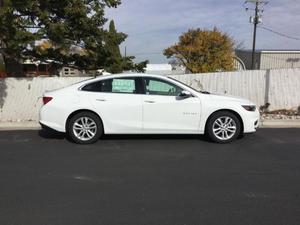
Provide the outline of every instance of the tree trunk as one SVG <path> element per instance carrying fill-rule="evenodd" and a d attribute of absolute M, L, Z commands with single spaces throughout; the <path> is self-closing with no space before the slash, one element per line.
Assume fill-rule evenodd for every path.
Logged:
<path fill-rule="evenodd" d="M 3 55 L 3 60 L 5 65 L 6 73 L 8 77 L 22 77 L 24 76 L 23 67 L 21 63 L 19 62 L 13 57 Z"/>

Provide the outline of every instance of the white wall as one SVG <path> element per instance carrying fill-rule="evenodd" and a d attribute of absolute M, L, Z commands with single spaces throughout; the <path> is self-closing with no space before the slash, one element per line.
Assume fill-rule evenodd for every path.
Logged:
<path fill-rule="evenodd" d="M 88 78 L 84 77 L 65 78 L 61 77 L 53 77 L 49 78 L 10 78 L 0 79 L 0 121 L 32 121 L 30 120 L 37 121 L 38 119 L 38 113 L 40 108 L 42 104 L 42 96 L 45 91 L 53 90 L 59 88 L 78 82 Z"/>
<path fill-rule="evenodd" d="M 269 110 L 286 109 L 292 109 L 296 110 L 300 105 L 300 68 L 296 69 L 263 70 L 219 73 L 196 74 L 175 76 L 173 77 L 186 83 L 194 87 L 197 87 L 214 93 L 234 95 L 249 99 L 260 106 L 270 102 Z"/>
<path fill-rule="evenodd" d="M 268 95 L 272 110 L 273 109 L 288 109 L 293 108 L 295 109 L 300 106 L 300 69 L 282 69 L 280 70 L 271 70 L 270 75 L 270 82 L 269 95 Z"/>
<path fill-rule="evenodd" d="M 259 106 L 263 105 L 267 102 L 271 103 L 270 110 L 281 109 L 297 109 L 300 105 L 300 69 L 282 69 L 284 70 L 258 71 L 248 71 L 221 73 L 197 74 L 180 75 L 172 76 L 175 78 L 199 89 L 200 88 L 214 93 L 227 94 L 238 96 L 252 100 Z M 52 90 L 72 84 L 89 78 L 83 77 L 75 77 L 71 78 L 63 77 L 53 77 L 49 78 L 12 78 L 0 79 L 0 121 L 38 121 L 38 112 L 42 104 L 41 97 L 44 91 L 48 90 Z"/>
<path fill-rule="evenodd" d="M 195 74 L 172 76 L 172 77 L 181 81 L 197 89 L 200 89 L 214 93 L 231 95 L 238 96 L 251 100 L 259 105 L 264 105 L 265 87 L 265 79 L 266 71 L 243 71 L 239 72 L 216 73 L 202 74 Z M 299 76 L 300 79 L 300 73 Z"/>

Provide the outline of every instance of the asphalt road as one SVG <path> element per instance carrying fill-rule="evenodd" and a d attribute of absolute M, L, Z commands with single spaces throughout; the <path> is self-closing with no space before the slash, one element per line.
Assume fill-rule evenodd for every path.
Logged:
<path fill-rule="evenodd" d="M 110 136 L 93 145 L 85 146 L 76 145 L 65 140 L 63 136 L 33 131 L 0 131 L 0 225 L 156 225 L 295 225 L 300 225 L 300 129 L 261 129 L 256 134 L 248 136 L 231 144 L 223 145 L 214 144 L 195 136 L 146 136 Z"/>

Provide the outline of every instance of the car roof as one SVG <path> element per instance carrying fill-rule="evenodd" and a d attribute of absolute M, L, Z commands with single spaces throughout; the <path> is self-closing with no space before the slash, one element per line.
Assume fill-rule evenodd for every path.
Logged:
<path fill-rule="evenodd" d="M 100 79 L 98 80 L 107 79 L 117 78 L 128 77 L 149 77 L 164 78 L 168 78 L 165 76 L 152 74 L 138 73 L 124 73 L 120 74 L 114 74 L 102 76 L 97 77 L 94 79 Z"/>

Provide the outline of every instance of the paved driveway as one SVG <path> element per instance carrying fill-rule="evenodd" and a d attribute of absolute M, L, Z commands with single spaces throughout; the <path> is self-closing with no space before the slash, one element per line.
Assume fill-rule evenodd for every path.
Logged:
<path fill-rule="evenodd" d="M 194 136 L 162 136 L 135 137 L 121 136 L 109 137 L 93 145 L 83 146 L 72 144 L 59 135 L 51 135 L 34 131 L 0 131 L 0 225 L 92 225 L 96 224 L 111 225 L 211 225 L 296 225 L 300 224 L 300 129 L 261 129 L 255 134 L 227 145 L 218 145 Z"/>

